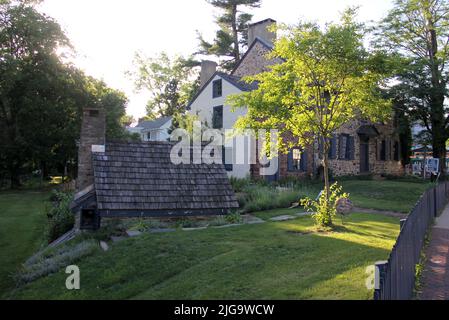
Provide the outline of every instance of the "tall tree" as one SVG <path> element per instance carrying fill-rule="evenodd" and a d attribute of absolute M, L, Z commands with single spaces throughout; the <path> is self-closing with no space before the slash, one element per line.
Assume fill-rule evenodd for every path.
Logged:
<path fill-rule="evenodd" d="M 241 46 L 248 46 L 248 40 L 247 36 L 248 24 L 252 19 L 252 15 L 238 10 L 242 7 L 259 8 L 262 0 L 205 0 L 222 12 L 216 19 L 219 29 L 216 34 L 214 41 L 211 43 L 205 40 L 199 34 L 200 46 L 200 54 L 215 55 L 224 59 L 221 64 L 224 69 L 231 70 L 240 59 Z"/>
<path fill-rule="evenodd" d="M 36 10 L 33 5 L 37 1 L 1 1 L 0 6 L 0 161 L 0 167 L 6 168 L 11 180 L 11 184 L 14 188 L 20 184 L 20 174 L 26 165 L 29 170 L 40 168 L 45 172 L 50 167 L 62 166 L 70 160 L 74 160 L 76 156 L 76 141 L 79 137 L 81 108 L 87 105 L 100 105 L 106 108 L 108 121 L 108 136 L 117 137 L 124 132 L 119 126 L 119 120 L 125 113 L 126 96 L 108 88 L 102 83 L 86 76 L 72 65 L 63 63 L 59 53 L 60 49 L 71 49 L 69 41 L 57 23 L 52 19 Z"/>
<path fill-rule="evenodd" d="M 257 129 L 279 129 L 278 142 L 281 151 L 285 151 L 294 146 L 295 142 L 287 138 L 290 134 L 303 146 L 311 145 L 316 141 L 322 141 L 323 146 L 320 150 L 325 180 L 325 195 L 329 204 L 330 192 L 328 156 L 332 134 L 345 124 L 360 117 L 371 120 L 387 119 L 391 113 L 390 101 L 384 99 L 379 88 L 383 81 L 382 65 L 365 50 L 363 43 L 364 27 L 354 22 L 355 10 L 349 10 L 344 13 L 340 24 L 328 24 L 324 30 L 312 23 L 301 23 L 295 27 L 286 27 L 286 35 L 277 41 L 271 56 L 286 62 L 272 66 L 271 70 L 247 78 L 248 82 L 258 81 L 259 85 L 257 90 L 232 96 L 228 101 L 235 107 L 248 107 L 248 113 L 237 121 L 236 127 L 240 129 L 250 128 Z M 332 225 L 332 206 L 328 205 L 329 210 L 325 210 L 322 222 L 326 227 Z M 266 150 L 270 150 L 270 143 L 267 138 Z"/>
<path fill-rule="evenodd" d="M 146 106 L 147 118 L 152 119 L 167 116 L 172 116 L 180 113 L 184 113 L 186 106 L 195 93 L 199 86 L 199 74 L 196 67 L 201 64 L 190 57 L 177 56 L 172 59 L 166 52 L 161 52 L 157 57 L 147 58 L 137 52 L 134 60 L 135 70 L 127 72 L 127 75 L 134 80 L 137 91 L 147 90 L 152 95 Z"/>
<path fill-rule="evenodd" d="M 448 95 L 447 86 L 448 79 L 449 45 L 449 3 L 445 0 L 396 0 L 393 8 L 385 19 L 380 24 L 378 39 L 384 49 L 395 55 L 402 55 L 403 64 L 399 74 L 398 79 L 402 86 L 407 86 L 408 105 L 410 109 L 410 113 L 423 122 L 432 135 L 433 156 L 440 159 L 441 170 L 445 169 L 446 141 L 449 136 L 449 110 L 445 104 L 445 99 Z"/>

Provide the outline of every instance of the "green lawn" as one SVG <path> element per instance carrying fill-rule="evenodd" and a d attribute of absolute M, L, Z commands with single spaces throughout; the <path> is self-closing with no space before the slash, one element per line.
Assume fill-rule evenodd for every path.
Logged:
<path fill-rule="evenodd" d="M 366 267 L 387 258 L 399 231 L 398 219 L 385 216 L 355 213 L 344 219 L 344 225 L 337 219 L 338 228 L 332 233 L 315 232 L 310 216 L 286 222 L 269 222 L 259 225 L 246 225 L 237 227 L 162 234 L 146 234 L 140 237 L 113 244 L 109 252 L 98 252 L 78 262 L 81 272 L 81 290 L 76 292 L 65 290 L 66 275 L 63 271 L 40 279 L 3 296 L 7 298 L 62 299 L 234 299 L 370 299 L 373 293 L 365 287 Z M 9 277 L 27 257 L 31 255 L 41 243 L 45 220 L 43 209 L 48 193 L 23 192 L 19 193 L 0 193 L 0 281 L 2 292 L 14 285 Z M 379 209 L 408 212 L 429 184 L 392 181 L 342 181 L 343 186 L 357 206 Z M 273 216 L 301 212 L 301 208 L 291 209 L 277 209 L 253 214 L 266 220 Z"/>
<path fill-rule="evenodd" d="M 408 214 L 424 191 L 432 185 L 428 183 L 393 181 L 390 180 L 376 181 L 352 180 L 350 181 L 342 181 L 343 191 L 350 193 L 350 197 L 356 206 L 375 209 L 402 212 Z"/>
<path fill-rule="evenodd" d="M 29 256 L 35 252 L 41 244 L 43 239 L 43 235 L 46 219 L 44 211 L 45 206 L 45 202 L 49 197 L 49 192 L 43 192 L 24 191 L 16 193 L 6 192 L 0 192 L 0 291 L 0 295 L 13 287 L 14 282 L 11 276 Z"/>
<path fill-rule="evenodd" d="M 13 294 L 11 298 L 28 299 L 227 299 L 370 299 L 373 293 L 365 287 L 366 267 L 387 257 L 398 233 L 398 219 L 377 215 L 353 214 L 335 233 L 316 233 L 309 216 L 279 223 L 270 222 L 260 225 L 248 225 L 230 228 L 201 230 L 189 232 L 181 231 L 165 234 L 147 234 L 115 244 L 110 251 L 97 253 L 78 263 L 81 274 L 81 290 L 74 292 L 65 289 L 66 274 L 62 270 L 58 273 L 38 280 Z"/>

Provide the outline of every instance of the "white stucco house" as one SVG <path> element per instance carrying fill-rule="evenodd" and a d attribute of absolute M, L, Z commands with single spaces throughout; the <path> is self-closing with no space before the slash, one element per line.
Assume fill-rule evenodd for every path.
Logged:
<path fill-rule="evenodd" d="M 172 124 L 172 117 L 163 117 L 153 120 L 149 120 L 141 121 L 134 127 L 128 127 L 127 130 L 131 133 L 138 133 L 140 136 L 142 141 L 167 141 L 170 136 L 168 132 Z"/>
<path fill-rule="evenodd" d="M 266 19 L 250 25 L 248 29 L 248 49 L 231 72 L 227 73 L 217 71 L 217 63 L 210 61 L 203 61 L 201 67 L 201 86 L 199 91 L 186 108 L 193 115 L 197 115 L 202 123 L 214 129 L 233 129 L 234 125 L 238 118 L 244 116 L 247 112 L 247 108 L 239 108 L 234 111 L 226 102 L 228 96 L 255 90 L 259 87 L 257 83 L 247 83 L 243 81 L 244 77 L 259 74 L 270 69 L 272 65 L 283 63 L 283 59 L 273 58 L 268 55 L 272 51 L 276 36 L 271 27 L 276 21 L 272 19 Z M 331 169 L 334 176 L 367 174 L 386 175 L 402 175 L 404 171 L 401 161 L 401 151 L 399 137 L 393 121 L 382 123 L 374 123 L 361 118 L 349 122 L 337 130 L 330 141 L 331 147 L 329 155 Z M 320 151 L 320 143 L 318 139 L 309 145 L 300 146 L 297 138 L 284 132 L 284 139 L 288 140 L 293 146 L 286 154 L 280 153 L 277 158 L 270 159 L 269 167 L 274 167 L 276 171 L 266 170 L 267 165 L 259 161 L 260 154 L 250 160 L 250 154 L 255 155 L 260 149 L 254 139 L 242 136 L 227 140 L 223 151 L 228 176 L 239 178 L 249 177 L 271 181 L 275 181 L 287 178 L 296 178 L 303 179 L 320 175 L 321 166 Z"/>
<path fill-rule="evenodd" d="M 197 115 L 202 123 L 207 125 L 211 128 L 218 129 L 233 129 L 235 123 L 239 117 L 244 116 L 247 112 L 247 108 L 242 108 L 232 111 L 230 106 L 226 103 L 227 96 L 247 91 L 251 91 L 257 88 L 257 83 L 249 84 L 243 81 L 242 77 L 247 75 L 259 73 L 269 65 L 273 63 L 265 58 L 266 53 L 272 50 L 273 42 L 277 36 L 267 28 L 276 22 L 271 19 L 267 19 L 249 26 L 248 37 L 249 48 L 231 73 L 226 73 L 217 71 L 217 63 L 210 61 L 203 61 L 201 67 L 201 85 L 200 90 L 188 105 L 187 108 L 192 115 Z M 255 148 L 256 142 L 248 137 L 242 135 L 231 139 L 226 139 L 224 152 L 225 162 L 225 166 L 229 176 L 240 178 L 244 178 L 251 175 L 251 168 L 250 151 Z"/>

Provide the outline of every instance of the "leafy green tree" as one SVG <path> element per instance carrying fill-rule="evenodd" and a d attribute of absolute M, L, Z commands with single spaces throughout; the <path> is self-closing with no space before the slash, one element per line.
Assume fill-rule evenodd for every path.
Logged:
<path fill-rule="evenodd" d="M 57 23 L 51 18 L 41 13 L 34 8 L 35 1 L 3 1 L 0 5 L 0 160 L 0 166 L 6 170 L 10 178 L 12 187 L 20 186 L 20 174 L 24 169 L 29 172 L 38 168 L 42 170 L 44 177 L 51 168 L 64 167 L 69 162 L 75 162 L 77 150 L 76 141 L 79 137 L 82 106 L 98 105 L 106 108 L 108 121 L 107 128 L 109 137 L 123 136 L 124 132 L 119 120 L 125 113 L 126 96 L 108 88 L 105 84 L 85 75 L 72 65 L 63 63 L 59 52 L 72 50 L 69 41 Z"/>
<path fill-rule="evenodd" d="M 445 99 L 448 95 L 447 86 L 448 78 L 449 46 L 449 3 L 445 0 L 396 0 L 393 8 L 388 15 L 381 23 L 379 27 L 377 40 L 381 47 L 392 55 L 401 56 L 402 66 L 398 76 L 399 83 L 407 89 L 407 102 L 410 114 L 423 123 L 432 135 L 433 156 L 440 159 L 441 170 L 445 168 L 445 143 L 449 136 L 449 114 Z"/>
<path fill-rule="evenodd" d="M 179 56 L 172 58 L 166 53 L 162 52 L 157 57 L 147 58 L 137 52 L 134 60 L 135 70 L 126 73 L 135 81 L 135 86 L 137 91 L 147 90 L 152 95 L 147 104 L 147 119 L 154 119 L 159 117 L 172 116 L 178 113 L 183 113 L 186 106 L 197 90 L 199 86 L 199 74 L 195 67 L 199 66 L 199 62 L 196 61 L 191 57 L 186 58 Z"/>
<path fill-rule="evenodd" d="M 235 107 L 248 107 L 248 113 L 237 121 L 236 127 L 240 129 L 250 128 L 257 129 L 279 129 L 277 145 L 281 151 L 287 151 L 295 143 L 286 137 L 291 134 L 303 146 L 309 145 L 317 141 L 322 141 L 321 155 L 324 171 L 326 200 L 330 200 L 329 168 L 328 157 L 331 135 L 348 122 L 361 117 L 374 121 L 387 119 L 391 113 L 391 103 L 383 98 L 379 87 L 383 82 L 382 64 L 365 49 L 363 44 L 365 31 L 363 26 L 354 22 L 355 10 L 345 11 L 341 23 L 328 24 L 324 30 L 314 23 L 300 23 L 294 27 L 283 27 L 285 35 L 275 43 L 275 47 L 271 54 L 271 58 L 279 58 L 285 62 L 272 66 L 270 70 L 245 79 L 249 82 L 257 81 L 259 84 L 256 90 L 232 96 L 227 100 Z M 331 212 L 327 210 L 328 217 L 321 219 L 328 226 L 332 225 Z M 266 151 L 272 146 L 267 138 Z"/>
<path fill-rule="evenodd" d="M 200 54 L 210 55 L 214 55 L 223 59 L 221 66 L 225 69 L 231 70 L 240 59 L 241 48 L 248 45 L 248 39 L 247 35 L 248 25 L 252 18 L 252 15 L 238 10 L 242 7 L 256 8 L 260 7 L 261 0 L 208 0 L 206 1 L 221 11 L 221 13 L 216 19 L 219 29 L 216 33 L 215 38 L 212 43 L 205 40 L 200 33 L 199 35 L 200 47 Z"/>

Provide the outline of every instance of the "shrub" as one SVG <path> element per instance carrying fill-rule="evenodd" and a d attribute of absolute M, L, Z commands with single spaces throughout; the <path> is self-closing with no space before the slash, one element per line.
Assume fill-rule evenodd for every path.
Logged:
<path fill-rule="evenodd" d="M 323 227 L 325 228 L 332 227 L 333 223 L 333 218 L 337 215 L 337 210 L 336 206 L 339 199 L 345 198 L 349 198 L 349 194 L 342 192 L 342 187 L 337 184 L 339 183 L 334 183 L 330 188 L 329 198 L 326 197 L 326 193 L 322 192 L 317 200 L 313 200 L 307 197 L 301 200 L 301 203 L 307 211 L 312 212 L 312 216 L 319 227 Z"/>
<path fill-rule="evenodd" d="M 226 222 L 230 223 L 231 224 L 239 224 L 243 222 L 243 220 L 240 214 L 236 212 L 233 212 L 233 213 L 226 215 L 225 218 Z"/>
<path fill-rule="evenodd" d="M 239 193 L 244 191 L 245 188 L 251 184 L 251 179 L 249 178 L 240 178 L 230 177 L 229 180 L 232 187 L 235 193 Z"/>
<path fill-rule="evenodd" d="M 19 272 L 15 276 L 15 280 L 19 285 L 28 283 L 52 273 L 58 272 L 62 268 L 74 263 L 83 257 L 90 255 L 99 250 L 98 242 L 94 240 L 87 240 L 89 241 L 84 241 L 75 245 L 64 245 L 58 248 L 48 248 L 32 257 L 26 261 Z"/>
<path fill-rule="evenodd" d="M 47 231 L 46 233 L 48 242 L 52 242 L 73 228 L 75 220 L 74 216 L 70 209 L 70 204 L 72 200 L 73 195 L 71 193 L 67 193 L 54 191 L 51 198 L 53 205 L 49 208 L 47 208 L 47 216 L 48 220 Z"/>

